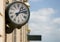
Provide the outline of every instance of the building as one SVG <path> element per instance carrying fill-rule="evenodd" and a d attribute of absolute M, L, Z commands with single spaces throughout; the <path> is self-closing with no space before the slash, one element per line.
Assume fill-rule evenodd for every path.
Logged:
<path fill-rule="evenodd" d="M 15 29 L 12 33 L 8 34 L 6 34 L 6 42 L 28 42 L 27 36 L 28 32 L 28 24 L 27 24 L 20 29 Z"/>
<path fill-rule="evenodd" d="M 12 33 L 8 34 L 5 33 L 5 10 L 6 4 L 5 3 L 9 1 L 10 4 L 12 2 L 17 0 L 0 0 L 0 42 L 28 42 L 27 38 L 28 30 L 28 24 L 24 25 L 21 29 L 16 29 L 18 28 L 14 29 Z M 18 0 L 16 1 L 26 2 L 29 0 Z M 27 5 L 29 5 L 28 3 Z"/>

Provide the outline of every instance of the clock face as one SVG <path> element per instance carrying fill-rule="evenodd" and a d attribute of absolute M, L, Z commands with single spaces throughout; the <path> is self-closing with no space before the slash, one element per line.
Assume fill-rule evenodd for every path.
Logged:
<path fill-rule="evenodd" d="M 8 15 L 10 19 L 13 23 L 21 25 L 19 24 L 23 24 L 28 21 L 30 13 L 29 14 L 29 10 L 27 6 L 23 3 L 19 2 L 16 2 L 14 3 L 9 6 Z"/>

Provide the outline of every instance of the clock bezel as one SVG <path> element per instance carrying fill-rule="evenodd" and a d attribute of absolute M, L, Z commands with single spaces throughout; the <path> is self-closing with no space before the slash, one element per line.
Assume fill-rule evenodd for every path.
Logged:
<path fill-rule="evenodd" d="M 28 21 L 30 17 L 30 13 L 29 8 L 25 3 L 16 1 L 17 2 L 14 2 L 10 4 L 6 7 L 5 13 L 6 23 L 10 26 L 13 27 L 11 26 L 15 27 L 19 27 L 25 25 L 27 22 L 28 24 Z M 25 23 L 21 24 L 17 24 L 12 21 L 9 16 L 9 11 L 10 7 L 14 4 L 16 4 L 17 3 L 21 3 L 25 5 L 27 7 L 28 11 L 29 15 L 28 13 L 28 18 Z M 7 23 L 7 22 L 8 22 L 9 23 Z"/>

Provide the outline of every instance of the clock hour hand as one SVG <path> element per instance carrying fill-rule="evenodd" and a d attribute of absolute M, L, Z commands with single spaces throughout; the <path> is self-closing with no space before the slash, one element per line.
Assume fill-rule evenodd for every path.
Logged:
<path fill-rule="evenodd" d="M 17 17 L 19 14 L 19 12 L 15 13 L 16 15 Z"/>
<path fill-rule="evenodd" d="M 15 13 L 17 17 L 20 13 L 21 10 L 22 12 L 23 8 L 22 6 L 19 11 L 19 12 L 16 13 Z"/>
<path fill-rule="evenodd" d="M 21 12 L 20 11 L 15 13 L 17 17 Z"/>

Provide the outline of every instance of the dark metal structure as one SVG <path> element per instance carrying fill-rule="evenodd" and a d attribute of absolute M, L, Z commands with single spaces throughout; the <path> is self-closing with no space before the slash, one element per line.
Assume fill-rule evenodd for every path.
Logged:
<path fill-rule="evenodd" d="M 31 41 L 41 41 L 42 40 L 42 36 L 40 35 L 28 35 L 28 40 Z"/>

